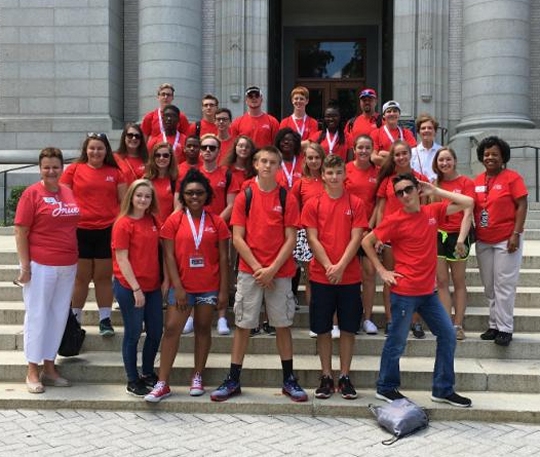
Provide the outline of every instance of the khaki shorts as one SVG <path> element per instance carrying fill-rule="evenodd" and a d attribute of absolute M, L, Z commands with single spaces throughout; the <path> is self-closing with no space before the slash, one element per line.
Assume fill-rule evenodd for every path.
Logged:
<path fill-rule="evenodd" d="M 261 307 L 264 299 L 270 325 L 280 328 L 286 327 L 290 327 L 293 323 L 295 311 L 295 300 L 291 288 L 291 278 L 274 278 L 275 287 L 272 289 L 264 289 L 257 285 L 252 275 L 244 272 L 238 272 L 237 291 L 235 297 L 234 309 L 236 326 L 246 329 L 251 329 L 258 326 L 261 311 Z"/>

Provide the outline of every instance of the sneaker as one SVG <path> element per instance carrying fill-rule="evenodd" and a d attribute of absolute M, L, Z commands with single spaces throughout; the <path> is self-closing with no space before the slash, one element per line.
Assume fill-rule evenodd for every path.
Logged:
<path fill-rule="evenodd" d="M 330 398 L 335 391 L 334 382 L 331 376 L 327 376 L 323 375 L 320 379 L 320 385 L 315 391 L 315 397 L 319 399 L 326 399 Z"/>
<path fill-rule="evenodd" d="M 232 380 L 229 376 L 223 382 L 216 390 L 211 393 L 210 397 L 212 401 L 224 401 L 235 395 L 241 394 L 241 389 L 240 382 Z"/>
<path fill-rule="evenodd" d="M 312 338 L 317 338 L 317 334 L 314 332 L 310 330 L 309 333 L 309 337 Z"/>
<path fill-rule="evenodd" d="M 260 326 L 258 326 L 250 330 L 250 337 L 256 336 L 260 334 L 261 333 L 261 329 Z"/>
<path fill-rule="evenodd" d="M 188 334 L 193 332 L 194 330 L 193 316 L 189 316 L 184 326 L 182 333 L 184 334 Z"/>
<path fill-rule="evenodd" d="M 357 393 L 352 384 L 349 376 L 342 375 L 338 381 L 338 390 L 341 394 L 342 398 L 347 399 L 357 399 Z"/>
<path fill-rule="evenodd" d="M 405 396 L 400 393 L 397 389 L 387 390 L 389 391 L 380 392 L 376 392 L 376 398 L 386 401 L 390 403 L 394 401 L 395 400 L 406 398 Z"/>
<path fill-rule="evenodd" d="M 202 377 L 199 372 L 196 372 L 193 376 L 191 381 L 191 385 L 189 393 L 190 396 L 200 396 L 204 394 L 205 392 L 203 385 Z"/>
<path fill-rule="evenodd" d="M 142 379 L 137 379 L 136 381 L 127 382 L 126 393 L 138 397 L 143 397 L 148 394 L 149 390 Z"/>
<path fill-rule="evenodd" d="M 510 333 L 499 331 L 497 335 L 494 340 L 495 344 L 499 345 L 500 346 L 509 346 L 510 343 L 512 339 L 512 333 Z"/>
<path fill-rule="evenodd" d="M 296 378 L 292 374 L 283 384 L 282 393 L 289 396 L 293 402 L 302 402 L 307 401 L 308 397 L 306 393 L 299 385 Z"/>
<path fill-rule="evenodd" d="M 466 337 L 463 328 L 460 326 L 454 326 L 456 334 L 456 340 L 461 341 L 466 339 Z"/>
<path fill-rule="evenodd" d="M 415 323 L 414 323 L 411 328 L 414 338 L 419 339 L 424 339 L 426 336 L 421 323 L 419 322 Z"/>
<path fill-rule="evenodd" d="M 170 396 L 171 392 L 170 387 L 163 381 L 158 381 L 152 391 L 145 396 L 144 398 L 147 402 L 156 403 L 160 402 L 161 400 Z"/>
<path fill-rule="evenodd" d="M 334 325 L 331 331 L 331 335 L 332 339 L 339 339 L 340 337 L 340 330 L 338 326 L 336 325 Z"/>
<path fill-rule="evenodd" d="M 140 378 L 149 389 L 150 390 L 152 390 L 157 383 L 158 381 L 158 376 L 154 373 L 153 373 L 149 375 L 141 375 Z"/>
<path fill-rule="evenodd" d="M 472 403 L 471 399 L 461 396 L 455 392 L 446 397 L 436 397 L 432 395 L 431 398 L 432 401 L 440 403 L 446 403 L 454 406 L 466 408 L 467 407 L 471 407 Z"/>
<path fill-rule="evenodd" d="M 270 325 L 266 320 L 264 323 L 263 321 L 262 329 L 266 334 L 272 336 L 276 335 L 276 331 L 275 327 Z"/>
<path fill-rule="evenodd" d="M 366 334 L 371 335 L 376 335 L 378 332 L 378 328 L 371 320 L 367 319 L 363 321 L 363 329 Z"/>
<path fill-rule="evenodd" d="M 385 336 L 388 336 L 389 331 L 391 324 L 391 322 L 387 322 L 385 325 L 385 329 L 384 332 Z"/>
<path fill-rule="evenodd" d="M 99 323 L 99 334 L 104 337 L 110 337 L 114 336 L 115 332 L 111 322 L 110 318 L 104 318 L 106 319 L 102 319 Z"/>
<path fill-rule="evenodd" d="M 483 340 L 495 340 L 495 339 L 499 332 L 498 330 L 493 328 L 490 328 L 479 336 Z"/>
<path fill-rule="evenodd" d="M 217 326 L 217 331 L 219 335 L 228 335 L 231 333 L 226 317 L 222 317 L 218 319 Z"/>

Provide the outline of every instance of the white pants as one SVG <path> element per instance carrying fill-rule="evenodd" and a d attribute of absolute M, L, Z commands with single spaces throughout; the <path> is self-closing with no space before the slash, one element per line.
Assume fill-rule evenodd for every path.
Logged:
<path fill-rule="evenodd" d="M 44 360 L 54 361 L 65 329 L 72 295 L 77 268 L 77 264 L 66 266 L 50 266 L 42 265 L 31 261 L 31 280 L 23 287 L 23 295 L 25 307 L 24 332 L 24 353 L 28 362 L 39 364 Z"/>
<path fill-rule="evenodd" d="M 520 238 L 520 247 L 513 253 L 507 253 L 507 240 L 496 244 L 489 244 L 478 241 L 476 245 L 476 254 L 481 277 L 489 307 L 489 328 L 497 329 L 502 332 L 513 333 L 513 319 L 516 289 L 519 277 L 523 250 L 523 242 Z"/>

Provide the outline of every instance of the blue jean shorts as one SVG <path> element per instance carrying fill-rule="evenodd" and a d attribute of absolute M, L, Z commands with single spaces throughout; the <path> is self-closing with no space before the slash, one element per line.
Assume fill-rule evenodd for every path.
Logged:
<path fill-rule="evenodd" d="M 211 305 L 216 306 L 218 302 L 218 291 L 210 291 L 212 292 L 191 293 L 187 293 L 187 304 L 192 307 L 196 305 Z M 174 288 L 170 288 L 167 297 L 167 302 L 168 306 L 175 306 Z"/>

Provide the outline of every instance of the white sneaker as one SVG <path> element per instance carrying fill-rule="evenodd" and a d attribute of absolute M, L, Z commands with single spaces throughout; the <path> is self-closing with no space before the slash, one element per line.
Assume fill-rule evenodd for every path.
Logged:
<path fill-rule="evenodd" d="M 340 337 L 340 330 L 338 326 L 336 325 L 334 325 L 331 331 L 331 335 L 332 339 L 339 339 Z"/>
<path fill-rule="evenodd" d="M 229 335 L 230 333 L 230 329 L 228 325 L 226 317 L 222 317 L 218 319 L 217 326 L 217 330 L 219 335 Z"/>
<path fill-rule="evenodd" d="M 189 394 L 191 396 L 200 396 L 204 394 L 205 390 L 203 384 L 202 377 L 199 372 L 195 373 L 192 379 Z"/>
<path fill-rule="evenodd" d="M 192 316 L 189 316 L 185 324 L 184 328 L 182 332 L 184 334 L 188 334 L 193 332 L 194 331 L 193 318 Z"/>
<path fill-rule="evenodd" d="M 378 333 L 378 329 L 376 325 L 370 320 L 366 319 L 363 323 L 363 329 L 366 334 L 371 335 L 375 335 Z"/>
<path fill-rule="evenodd" d="M 317 334 L 314 332 L 310 330 L 309 333 L 309 337 L 312 338 L 317 338 Z"/>

